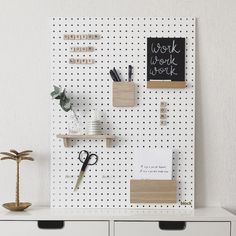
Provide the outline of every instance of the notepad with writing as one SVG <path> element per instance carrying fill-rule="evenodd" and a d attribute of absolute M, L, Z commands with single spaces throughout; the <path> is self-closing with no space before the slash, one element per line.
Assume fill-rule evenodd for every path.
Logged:
<path fill-rule="evenodd" d="M 134 171 L 133 178 L 136 179 L 147 179 L 166 180 L 171 180 L 172 178 L 172 149 L 142 149 L 134 153 Z"/>

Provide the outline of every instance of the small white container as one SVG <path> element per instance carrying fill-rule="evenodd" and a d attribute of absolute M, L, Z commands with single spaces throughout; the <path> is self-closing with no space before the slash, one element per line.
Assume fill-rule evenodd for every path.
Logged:
<path fill-rule="evenodd" d="M 96 110 L 92 110 L 90 114 L 91 118 L 90 119 L 87 123 L 87 131 L 88 135 L 98 135 L 102 134 L 101 123 L 99 116 L 99 114 Z"/>

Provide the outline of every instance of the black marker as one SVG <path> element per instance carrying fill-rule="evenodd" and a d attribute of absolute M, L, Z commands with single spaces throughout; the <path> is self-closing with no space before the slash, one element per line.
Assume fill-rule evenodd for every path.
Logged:
<path fill-rule="evenodd" d="M 110 71 L 110 75 L 112 79 L 114 82 L 118 82 L 116 77 L 113 71 L 111 69 Z"/>
<path fill-rule="evenodd" d="M 121 80 L 114 66 L 113 71 L 114 73 L 118 82 L 121 82 Z"/>
<path fill-rule="evenodd" d="M 128 81 L 131 82 L 132 72 L 133 67 L 130 65 L 129 64 L 128 71 Z"/>

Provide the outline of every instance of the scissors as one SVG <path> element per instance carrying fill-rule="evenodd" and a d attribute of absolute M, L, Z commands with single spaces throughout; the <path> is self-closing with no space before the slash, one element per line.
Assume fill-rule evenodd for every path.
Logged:
<path fill-rule="evenodd" d="M 94 165 L 96 164 L 98 160 L 98 156 L 95 154 L 89 154 L 89 152 L 85 150 L 81 150 L 83 151 L 80 151 L 79 155 L 79 159 L 81 163 L 83 163 L 80 173 L 77 179 L 76 185 L 75 186 L 74 191 L 76 191 L 83 177 L 87 166 L 90 165 Z M 93 162 L 91 164 L 90 160 L 92 160 L 93 158 Z"/>

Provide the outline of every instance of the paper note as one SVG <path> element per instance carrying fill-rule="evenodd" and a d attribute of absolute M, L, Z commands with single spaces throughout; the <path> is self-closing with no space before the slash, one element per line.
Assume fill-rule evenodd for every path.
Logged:
<path fill-rule="evenodd" d="M 142 150 L 138 150 L 138 151 L 134 153 L 134 179 L 144 179 L 171 180 L 172 178 L 172 150 L 170 149 L 150 149 L 146 150 L 144 149 Z"/>

